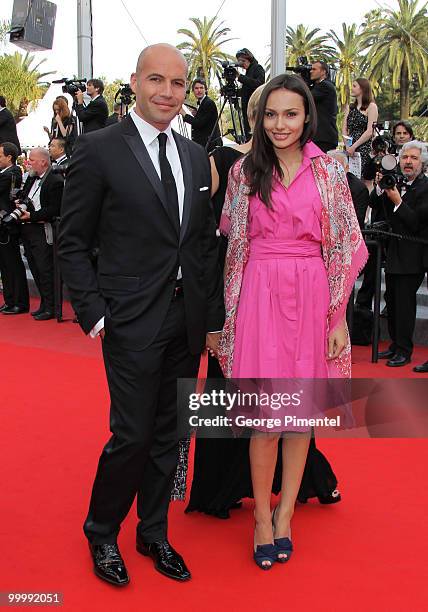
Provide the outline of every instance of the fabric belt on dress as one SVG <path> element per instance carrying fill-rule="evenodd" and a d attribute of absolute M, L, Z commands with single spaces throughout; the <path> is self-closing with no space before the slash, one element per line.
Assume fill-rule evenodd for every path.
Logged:
<path fill-rule="evenodd" d="M 250 247 L 249 258 L 258 260 L 267 259 L 289 258 L 312 257 L 322 257 L 321 247 L 321 243 L 313 240 L 290 240 L 268 239 L 255 239 L 250 241 Z"/>

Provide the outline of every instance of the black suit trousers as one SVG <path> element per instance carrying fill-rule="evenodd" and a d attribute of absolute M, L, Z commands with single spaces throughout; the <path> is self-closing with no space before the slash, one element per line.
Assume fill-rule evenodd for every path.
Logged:
<path fill-rule="evenodd" d="M 386 299 L 388 314 L 388 330 L 392 342 L 389 348 L 396 353 L 410 358 L 413 350 L 413 339 L 416 317 L 416 294 L 424 279 L 424 273 L 414 274 L 394 274 L 386 273 L 386 283 L 387 295 Z"/>
<path fill-rule="evenodd" d="M 188 349 L 186 337 L 184 302 L 182 296 L 172 300 L 165 320 L 156 338 L 146 349 L 139 351 L 130 351 L 108 342 L 108 325 L 103 343 L 103 353 L 111 400 L 110 417 L 110 427 L 112 435 L 101 455 L 93 488 L 88 516 L 84 525 L 84 531 L 90 542 L 98 544 L 115 542 L 122 522 L 128 513 L 136 495 L 139 522 L 138 531 L 143 540 L 148 543 L 166 538 L 167 532 L 167 513 L 178 457 L 177 410 L 177 379 L 196 377 L 199 363 L 199 355 L 191 355 Z"/>
<path fill-rule="evenodd" d="M 9 235 L 7 239 L 7 245 L 5 240 L 0 243 L 0 270 L 2 279 L 4 303 L 10 306 L 15 306 L 27 310 L 29 307 L 29 293 L 25 267 L 22 261 L 18 236 L 13 235 Z"/>
<path fill-rule="evenodd" d="M 54 278 L 53 249 L 52 245 L 47 244 L 44 225 L 40 223 L 27 223 L 22 226 L 21 234 L 25 255 L 36 285 L 41 297 L 41 305 L 45 311 L 54 312 Z"/>

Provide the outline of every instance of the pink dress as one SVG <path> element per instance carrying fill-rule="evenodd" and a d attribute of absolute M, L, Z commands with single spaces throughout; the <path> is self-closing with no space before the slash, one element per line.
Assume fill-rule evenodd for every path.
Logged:
<path fill-rule="evenodd" d="M 292 183 L 286 189 L 279 181 L 275 183 L 272 198 L 273 210 L 268 209 L 257 196 L 251 196 L 249 206 L 249 234 L 250 252 L 243 276 L 236 323 L 236 331 L 232 378 L 328 378 L 328 371 L 326 358 L 327 336 L 327 316 L 330 300 L 327 272 L 321 255 L 321 200 L 312 171 L 311 157 L 319 154 L 319 149 L 310 143 L 303 148 L 303 162 Z"/>

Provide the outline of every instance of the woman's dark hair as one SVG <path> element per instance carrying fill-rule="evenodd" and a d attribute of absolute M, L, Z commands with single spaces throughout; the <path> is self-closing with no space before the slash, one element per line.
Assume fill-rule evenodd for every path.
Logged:
<path fill-rule="evenodd" d="M 401 120 L 394 124 L 392 131 L 392 136 L 395 137 L 395 133 L 397 128 L 400 126 L 404 127 L 405 130 L 410 134 L 411 138 L 410 140 L 414 140 L 415 136 L 414 135 L 413 129 L 410 123 L 406 121 Z"/>
<path fill-rule="evenodd" d="M 368 79 L 364 78 L 358 78 L 354 80 L 359 84 L 362 92 L 362 96 L 361 111 L 366 110 L 371 102 L 374 102 L 374 97 L 372 91 L 371 85 Z M 356 99 L 354 103 L 351 104 L 351 106 L 358 107 L 358 100 Z"/>
<path fill-rule="evenodd" d="M 6 98 L 4 96 L 0 95 L 0 106 L 4 107 L 5 109 L 6 105 Z"/>
<path fill-rule="evenodd" d="M 250 187 L 250 195 L 258 195 L 268 208 L 272 208 L 271 199 L 273 177 L 275 173 L 282 179 L 284 174 L 272 143 L 265 133 L 264 124 L 265 109 L 269 95 L 276 90 L 284 89 L 299 94 L 303 99 L 305 114 L 308 118 L 300 138 L 300 146 L 302 147 L 312 138 L 316 131 L 317 121 L 315 104 L 309 89 L 300 76 L 286 73 L 273 78 L 265 85 L 259 100 L 254 130 L 251 150 L 245 158 L 243 164 L 244 172 Z"/>

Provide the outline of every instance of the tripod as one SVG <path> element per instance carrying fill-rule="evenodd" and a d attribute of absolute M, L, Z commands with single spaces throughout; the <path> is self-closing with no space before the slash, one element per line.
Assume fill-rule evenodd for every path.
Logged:
<path fill-rule="evenodd" d="M 226 82 L 223 86 L 219 73 L 216 74 L 220 84 L 220 94 L 224 99 L 216 122 L 208 139 L 205 149 L 207 150 L 214 137 L 214 134 L 219 124 L 222 115 L 227 104 L 229 105 L 230 114 L 233 127 L 224 134 L 224 136 L 231 134 L 237 144 L 242 144 L 246 142 L 246 138 L 243 120 L 242 110 L 239 101 L 238 90 L 235 83 Z"/>

